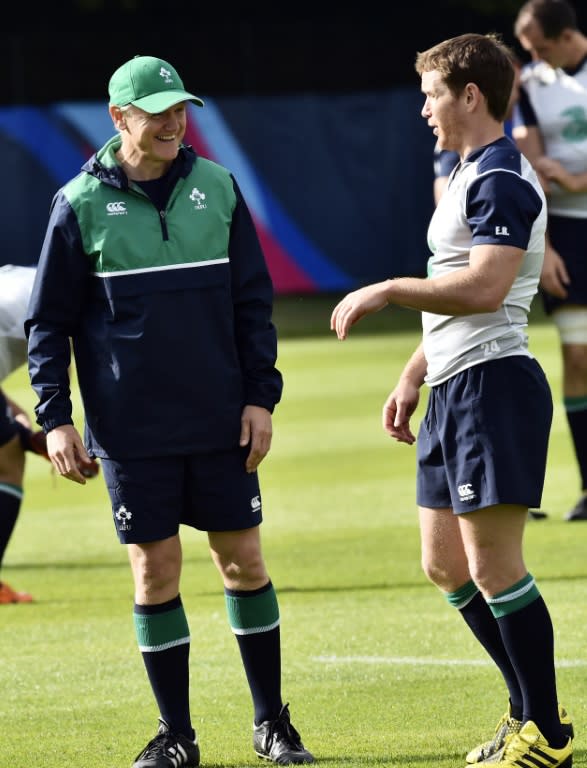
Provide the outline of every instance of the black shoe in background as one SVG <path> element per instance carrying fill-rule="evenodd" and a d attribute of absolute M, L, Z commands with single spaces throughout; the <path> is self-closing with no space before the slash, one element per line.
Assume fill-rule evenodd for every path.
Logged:
<path fill-rule="evenodd" d="M 582 496 L 579 500 L 575 506 L 565 517 L 565 521 L 576 521 L 587 520 L 587 496 Z"/>
<path fill-rule="evenodd" d="M 529 519 L 540 520 L 546 519 L 548 517 L 548 513 L 542 510 L 538 509 L 528 509 L 528 515 Z"/>

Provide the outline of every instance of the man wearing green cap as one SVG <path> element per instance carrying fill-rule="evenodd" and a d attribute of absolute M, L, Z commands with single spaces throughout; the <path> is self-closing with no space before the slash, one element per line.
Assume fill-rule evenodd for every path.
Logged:
<path fill-rule="evenodd" d="M 231 172 L 184 147 L 187 101 L 203 107 L 202 100 L 187 91 L 172 64 L 151 56 L 137 56 L 120 67 L 109 80 L 110 114 L 117 132 L 55 196 L 33 288 L 27 319 L 30 379 L 38 397 L 37 420 L 47 434 L 48 453 L 59 474 L 80 484 L 86 482 L 75 464 L 78 457 L 100 456 L 119 540 L 127 546 L 135 587 L 134 621 L 137 639 L 160 714 L 159 731 L 135 760 L 133 768 L 190 768 L 199 765 L 200 753 L 190 714 L 188 664 L 190 633 L 180 593 L 182 554 L 179 530 L 181 524 L 207 532 L 211 556 L 222 577 L 230 626 L 236 635 L 254 705 L 253 747 L 259 756 L 280 764 L 312 763 L 315 759 L 304 747 L 281 697 L 279 608 L 263 559 L 259 531 L 263 506 L 256 469 L 270 449 L 273 411 L 282 394 L 282 376 L 275 366 L 277 354 L 276 332 L 272 320 L 273 287 L 250 214 Z M 69 385 L 70 339 L 73 347 L 85 414 L 84 441 L 73 425 Z"/>

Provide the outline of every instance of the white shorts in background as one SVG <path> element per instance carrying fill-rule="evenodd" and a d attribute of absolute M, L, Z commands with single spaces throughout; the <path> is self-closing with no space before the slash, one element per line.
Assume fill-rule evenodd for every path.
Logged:
<path fill-rule="evenodd" d="M 36 268 L 7 265 L 0 268 L 0 381 L 2 381 L 11 373 L 26 362 L 27 356 L 27 345 L 24 330 L 24 324 Z"/>

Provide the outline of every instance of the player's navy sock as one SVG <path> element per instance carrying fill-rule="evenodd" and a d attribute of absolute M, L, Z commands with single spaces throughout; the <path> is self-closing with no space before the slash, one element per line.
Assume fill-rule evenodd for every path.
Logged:
<path fill-rule="evenodd" d="M 237 639 L 242 660 L 253 700 L 255 725 L 264 721 L 276 719 L 282 707 L 281 690 L 281 662 L 279 612 L 277 598 L 273 586 L 270 582 L 262 588 L 252 591 L 238 591 L 225 589 L 225 598 L 230 626 Z"/>
<path fill-rule="evenodd" d="M 447 594 L 447 601 L 460 611 L 464 619 L 476 638 L 486 650 L 501 672 L 508 690 L 510 703 L 510 713 L 513 718 L 521 721 L 523 716 L 523 702 L 522 693 L 516 674 L 504 645 L 498 625 L 488 605 L 476 586 L 474 582 L 470 581 L 454 593 Z"/>
<path fill-rule="evenodd" d="M 561 726 L 558 708 L 554 658 L 554 642 L 552 622 L 547 608 L 531 575 L 527 574 L 524 578 L 506 590 L 487 600 L 499 627 L 504 644 L 517 675 L 522 692 L 524 705 L 524 721 L 533 720 L 552 748 L 561 748 L 567 741 Z"/>
<path fill-rule="evenodd" d="M 0 483 L 0 566 L 1 566 L 6 549 L 17 521 L 23 496 L 23 491 L 22 487 L 6 483 Z"/>
<path fill-rule="evenodd" d="M 581 487 L 583 491 L 587 491 L 587 396 L 583 397 L 564 397 L 564 403 L 565 411 L 571 434 L 575 453 L 580 472 L 581 480 Z"/>
<path fill-rule="evenodd" d="M 165 603 L 157 605 L 134 605 L 134 622 L 138 644 L 142 654 L 147 674 L 162 717 L 168 724 L 173 732 L 180 733 L 193 740 L 194 733 L 191 723 L 189 699 L 189 664 L 190 636 L 187 620 L 179 594 L 177 597 Z"/>

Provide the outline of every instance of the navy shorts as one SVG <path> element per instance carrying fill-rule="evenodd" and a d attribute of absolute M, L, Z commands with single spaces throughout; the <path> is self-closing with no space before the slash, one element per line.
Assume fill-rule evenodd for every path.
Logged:
<path fill-rule="evenodd" d="M 262 522 L 261 497 L 257 473 L 246 473 L 245 460 L 250 450 L 248 446 L 220 453 L 123 460 L 101 459 L 103 473 L 112 505 L 113 520 L 121 543 L 142 543 L 164 539 L 177 534 L 181 523 L 203 531 L 231 531 L 255 527 Z"/>
<path fill-rule="evenodd" d="M 426 413 L 420 425 L 417 442 L 417 506 L 439 509 L 450 507 L 458 514 L 498 504 L 519 505 L 536 508 L 540 506 L 545 476 L 548 444 L 553 410 L 551 391 L 543 371 L 536 360 L 523 356 L 513 356 L 476 365 L 431 388 Z"/>
<path fill-rule="evenodd" d="M 18 428 L 6 399 L 2 392 L 0 390 L 0 446 L 5 444 L 11 440 L 18 432 Z"/>
<path fill-rule="evenodd" d="M 570 284 L 566 286 L 568 294 L 565 299 L 560 299 L 542 291 L 541 295 L 544 309 L 547 314 L 551 314 L 555 309 L 568 305 L 587 306 L 587 218 L 580 219 L 550 215 L 548 219 L 548 228 L 550 241 L 561 257 L 569 274 Z"/>

